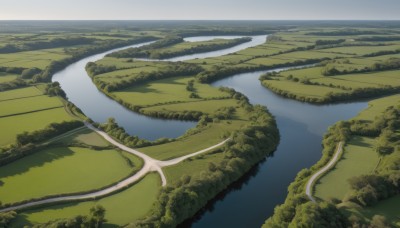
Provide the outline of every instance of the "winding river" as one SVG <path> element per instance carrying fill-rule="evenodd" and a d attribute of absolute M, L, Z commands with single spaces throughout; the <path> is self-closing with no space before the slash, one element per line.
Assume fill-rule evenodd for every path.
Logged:
<path fill-rule="evenodd" d="M 316 163 L 321 157 L 321 143 L 323 134 L 329 126 L 340 120 L 348 119 L 354 116 L 361 110 L 367 107 L 367 102 L 357 102 L 344 104 L 324 105 L 313 105 L 283 98 L 262 87 L 258 79 L 259 75 L 268 71 L 261 71 L 250 73 L 239 74 L 217 81 L 211 85 L 216 86 L 224 86 L 233 88 L 249 97 L 251 103 L 266 105 L 271 112 L 276 118 L 281 137 L 280 145 L 272 157 L 258 164 L 247 177 L 237 183 L 214 201 L 193 219 L 184 223 L 193 227 L 260 227 L 266 218 L 272 215 L 274 206 L 283 203 L 287 193 L 287 187 L 301 169 L 309 167 Z M 71 102 L 75 103 L 88 116 L 98 122 L 104 122 L 107 118 L 112 117 L 131 134 L 152 140 L 162 137 L 177 137 L 196 124 L 195 122 L 186 122 L 171 120 L 161 120 L 143 116 L 126 109 L 122 106 L 99 91 L 85 72 L 85 65 L 89 62 L 99 60 L 109 53 L 120 49 L 117 49 L 83 59 L 71 65 L 54 75 L 53 81 L 59 81 Z M 266 36 L 254 36 L 252 41 L 227 49 L 205 53 L 184 56 L 168 59 L 172 61 L 180 61 L 198 58 L 204 58 L 223 55 L 264 43 Z M 217 37 L 193 37 L 185 39 L 189 42 L 207 40 Z M 146 44 L 138 44 L 131 47 L 138 47 Z M 219 38 L 238 38 L 232 36 Z"/>

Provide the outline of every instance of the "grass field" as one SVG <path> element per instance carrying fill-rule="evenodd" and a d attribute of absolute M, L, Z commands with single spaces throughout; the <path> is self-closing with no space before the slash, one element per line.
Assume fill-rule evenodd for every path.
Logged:
<path fill-rule="evenodd" d="M 203 155 L 202 155 L 183 161 L 183 162 L 176 165 L 164 168 L 164 172 L 166 176 L 168 183 L 169 183 L 173 184 L 180 180 L 182 176 L 186 175 L 190 176 L 198 174 L 199 170 L 208 170 L 208 169 L 210 162 L 212 162 L 216 164 L 222 160 L 225 154 L 221 153 L 208 153 Z"/>
<path fill-rule="evenodd" d="M 191 92 L 186 90 L 186 86 L 188 82 L 194 78 L 190 77 L 176 77 L 156 81 L 142 85 L 133 87 L 120 91 L 111 93 L 112 94 L 128 103 L 135 105 L 148 106 L 158 105 L 163 103 L 180 101 L 181 102 L 198 101 L 202 99 L 194 98 L 188 98 Z M 202 98 L 215 98 L 226 97 L 228 94 L 218 91 L 220 90 L 214 88 L 207 84 L 196 83 L 194 83 L 194 87 L 198 95 Z"/>
<path fill-rule="evenodd" d="M 130 188 L 114 195 L 109 196 L 99 200 L 79 203 L 73 203 L 49 207 L 44 209 L 31 210 L 18 215 L 17 220 L 11 224 L 11 227 L 21 227 L 29 224 L 42 223 L 61 218 L 68 218 L 79 215 L 88 215 L 91 207 L 97 204 L 104 206 L 106 210 L 106 216 L 107 222 L 103 227 L 119 227 L 128 223 L 136 220 L 146 215 L 151 209 L 155 201 L 160 189 L 161 182 L 158 174 L 148 174 L 146 177 Z"/>
<path fill-rule="evenodd" d="M 375 139 L 366 137 L 354 136 L 347 144 L 344 149 L 344 152 L 341 158 L 335 166 L 335 167 L 319 180 L 315 186 L 315 196 L 322 199 L 327 200 L 331 198 L 343 199 L 344 195 L 350 190 L 350 186 L 347 181 L 352 177 L 368 174 L 371 174 L 378 163 L 379 159 L 378 153 L 374 150 Z"/>
<path fill-rule="evenodd" d="M 102 147 L 109 145 L 109 143 L 103 138 L 95 132 L 85 127 L 82 128 L 72 133 L 73 134 L 66 133 L 65 136 L 61 136 L 59 140 L 53 142 L 62 143 L 64 143 L 68 145 L 70 143 L 83 143 L 89 145 L 95 146 Z"/>
<path fill-rule="evenodd" d="M 36 67 L 40 69 L 45 69 L 51 62 L 51 61 L 63 59 L 70 56 L 66 54 L 62 48 L 55 48 L 53 49 L 47 49 L 32 51 L 21 52 L 4 54 L 0 54 L 0 66 L 11 67 L 18 67 L 31 68 Z"/>
<path fill-rule="evenodd" d="M 1 72 L 0 73 L 0 83 L 2 83 L 12 81 L 19 77 L 20 76 L 16 74 L 12 74 Z"/>
<path fill-rule="evenodd" d="M 4 116 L 8 116 L 21 114 L 29 112 L 33 112 L 48 109 L 54 108 L 63 107 L 63 103 L 61 101 L 58 97 L 49 97 L 45 95 L 41 96 L 38 96 L 19 99 L 15 100 L 1 101 L 0 104 L 1 109 L 0 110 L 0 118 Z"/>
<path fill-rule="evenodd" d="M 161 160 L 166 160 L 196 152 L 200 150 L 205 149 L 209 147 L 219 143 L 224 140 L 223 135 L 239 128 L 247 122 L 238 120 L 236 121 L 229 121 L 232 123 L 227 124 L 228 121 L 222 121 L 221 123 L 215 123 L 203 130 L 199 133 L 186 137 L 180 138 L 176 141 L 170 143 L 148 147 L 140 148 L 140 151 L 147 154 L 152 157 Z"/>
<path fill-rule="evenodd" d="M 131 167 L 120 153 L 114 150 L 108 150 L 98 151 L 82 148 L 71 147 L 69 148 L 62 147 L 60 148 L 51 148 L 38 152 L 7 165 L 0 167 L 0 177 L 1 181 L 0 196 L 3 203 L 9 203 L 56 194 L 69 193 L 84 191 L 100 188 L 115 182 L 127 176 L 132 172 L 139 169 L 142 165 L 142 161 L 138 158 L 129 155 L 129 157 L 135 166 Z"/>
<path fill-rule="evenodd" d="M 1 92 L 0 93 L 0 101 L 23 98 L 27 97 L 38 96 L 42 95 L 42 93 L 40 90 L 33 86 L 29 86 L 31 87 L 28 87 L 17 89 Z"/>
<path fill-rule="evenodd" d="M 388 107 L 398 105 L 400 104 L 400 95 L 392 95 L 394 96 L 390 96 L 373 100 L 368 103 L 368 108 L 359 113 L 354 119 L 359 120 L 363 120 L 372 121 L 376 118 L 375 117 L 383 113 L 383 111 L 387 109 Z"/>
<path fill-rule="evenodd" d="M 239 106 L 237 100 L 229 99 L 224 99 L 220 100 L 210 100 L 204 101 L 188 102 L 175 104 L 171 104 L 154 106 L 147 108 L 142 109 L 145 111 L 155 111 L 159 110 L 176 111 L 186 111 L 188 110 L 193 111 L 197 111 L 205 113 L 212 114 L 216 112 L 219 109 L 223 107 L 235 107 Z"/>
<path fill-rule="evenodd" d="M 384 200 L 381 201 L 375 205 L 371 207 L 369 207 L 363 208 L 352 205 L 344 204 L 341 208 L 342 211 L 347 214 L 355 214 L 364 219 L 367 221 L 371 221 L 373 216 L 376 215 L 383 215 L 390 221 L 394 228 L 395 227 L 400 227 L 400 196 L 397 196 Z"/>
<path fill-rule="evenodd" d="M 69 120 L 73 120 L 73 118 L 66 112 L 64 108 L 58 108 L 49 110 L 37 112 L 21 115 L 0 118 L 0 146 L 3 146 L 14 143 L 16 135 L 26 131 L 30 132 L 36 130 L 42 129 L 51 123 L 58 122 L 56 123 Z"/>

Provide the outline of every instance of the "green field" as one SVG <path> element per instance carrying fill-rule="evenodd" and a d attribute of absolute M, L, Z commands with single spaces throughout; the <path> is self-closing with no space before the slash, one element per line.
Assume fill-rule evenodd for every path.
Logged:
<path fill-rule="evenodd" d="M 186 175 L 191 176 L 198 174 L 199 170 L 208 170 L 208 169 L 210 162 L 216 163 L 217 164 L 218 163 L 223 159 L 224 155 L 223 153 L 209 153 L 202 155 L 183 161 L 183 162 L 176 165 L 164 168 L 164 172 L 169 183 L 173 184 L 180 180 L 181 177 Z"/>
<path fill-rule="evenodd" d="M 45 69 L 52 61 L 56 60 L 60 60 L 65 58 L 69 56 L 64 52 L 63 48 L 56 48 L 52 49 L 47 49 L 32 51 L 21 52 L 4 54 L 0 54 L 0 66 L 11 67 L 18 67 L 31 68 L 36 67 L 40 69 Z"/>
<path fill-rule="evenodd" d="M 187 82 L 193 79 L 192 77 L 176 77 L 156 81 L 142 85 L 129 88 L 121 91 L 111 93 L 117 98 L 121 99 L 130 104 L 134 105 L 147 106 L 151 106 L 158 105 L 170 102 L 183 102 L 198 101 L 202 99 L 209 98 L 217 98 L 226 97 L 228 94 L 221 92 L 207 84 L 195 83 L 194 87 L 197 93 L 200 97 L 200 99 L 194 98 L 188 98 L 191 92 L 186 90 Z"/>
<path fill-rule="evenodd" d="M 354 119 L 358 120 L 362 120 L 373 121 L 376 117 L 377 116 L 383 113 L 383 111 L 387 109 L 388 107 L 398 105 L 400 104 L 400 95 L 392 95 L 394 96 L 390 96 L 373 100 L 368 103 L 368 108 L 359 113 Z"/>
<path fill-rule="evenodd" d="M 128 156 L 134 165 L 134 167 L 130 166 L 120 152 L 113 150 L 105 150 L 97 151 L 83 148 L 69 147 L 57 147 L 40 151 L 5 166 L 0 167 L 0 177 L 1 181 L 0 196 L 3 203 L 17 202 L 34 198 L 43 197 L 49 195 L 87 191 L 100 188 L 121 180 L 142 166 L 141 160 L 132 156 Z"/>
<path fill-rule="evenodd" d="M 346 145 L 342 156 L 334 168 L 322 177 L 319 180 L 315 186 L 315 196 L 322 199 L 327 200 L 331 198 L 343 199 L 343 198 L 350 189 L 350 186 L 348 180 L 352 177 L 374 173 L 373 172 L 378 163 L 379 159 L 378 153 L 374 150 L 375 142 L 375 138 L 370 138 L 358 136 L 354 136 Z"/>
<path fill-rule="evenodd" d="M 0 118 L 0 129 L 2 129 L 0 132 L 0 146 L 3 146 L 14 143 L 16 135 L 24 132 L 25 131 L 31 132 L 32 131 L 42 129 L 51 123 L 59 123 L 63 121 L 71 120 L 75 119 L 66 112 L 64 108 L 58 108 L 49 110 L 37 112 L 21 115 Z"/>
<path fill-rule="evenodd" d="M 147 154 L 152 157 L 161 160 L 166 160 L 182 156 L 196 152 L 222 142 L 226 138 L 223 138 L 224 134 L 231 132 L 239 128 L 247 122 L 243 121 L 237 120 L 239 121 L 223 121 L 220 123 L 215 123 L 203 130 L 199 133 L 185 137 L 180 138 L 176 141 L 165 144 L 147 147 L 141 148 L 140 147 L 140 151 Z"/>
<path fill-rule="evenodd" d="M 351 214 L 355 214 L 364 219 L 368 221 L 371 221 L 373 216 L 376 215 L 384 215 L 391 223 L 394 227 L 400 227 L 400 196 L 396 196 L 391 198 L 384 200 L 381 201 L 375 205 L 371 207 L 362 208 L 358 207 L 354 207 L 353 205 L 346 206 L 349 204 L 344 204 L 341 208 L 341 210 L 345 213 Z"/>
<path fill-rule="evenodd" d="M 144 108 L 142 109 L 144 112 L 149 111 L 183 111 L 189 110 L 193 111 L 197 111 L 205 113 L 212 114 L 222 107 L 236 107 L 238 106 L 238 102 L 236 100 L 232 99 L 224 99 L 220 100 L 211 100 L 203 101 L 189 102 L 174 104 L 170 104 L 154 106 L 148 108 Z"/>
<path fill-rule="evenodd" d="M 63 107 L 63 103 L 61 101 L 58 97 L 50 97 L 43 95 L 45 96 L 38 96 L 26 98 L 15 100 L 1 101 L 0 104 L 1 109 L 0 113 L 0 117 L 16 115 L 25 113 L 38 111 L 43 110 L 56 108 Z"/>
<path fill-rule="evenodd" d="M 106 210 L 106 216 L 107 222 L 104 227 L 112 227 L 121 226 L 145 216 L 151 209 L 157 197 L 161 185 L 159 175 L 157 174 L 150 174 L 133 186 L 117 194 L 106 197 L 99 200 L 79 203 L 73 203 L 49 207 L 42 209 L 27 211 L 19 215 L 10 227 L 21 227 L 28 224 L 42 223 L 61 218 L 70 218 L 79 215 L 87 215 L 91 207 L 98 204 L 104 206 Z"/>
<path fill-rule="evenodd" d="M 0 83 L 2 83 L 12 81 L 18 78 L 19 76 L 20 75 L 7 73 L 1 72 L 0 73 Z"/>
<path fill-rule="evenodd" d="M 29 86 L 31 87 L 28 87 L 17 89 L 1 92 L 0 93 L 0 101 L 23 98 L 27 97 L 38 96 L 42 95 L 42 93 L 40 90 L 33 86 Z"/>

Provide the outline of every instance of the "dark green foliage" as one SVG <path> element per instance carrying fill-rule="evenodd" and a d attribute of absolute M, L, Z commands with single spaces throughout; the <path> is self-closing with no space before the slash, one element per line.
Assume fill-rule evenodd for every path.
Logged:
<path fill-rule="evenodd" d="M 76 128 L 80 127 L 84 125 L 83 122 L 75 120 L 76 121 L 65 121 L 61 123 L 52 123 L 49 125 L 44 129 L 31 132 L 24 132 L 16 136 L 16 142 L 18 146 L 21 146 L 26 145 L 32 143 L 37 143 L 64 133 L 72 130 Z"/>
<path fill-rule="evenodd" d="M 293 228 L 302 227 L 328 227 L 343 228 L 348 227 L 349 222 L 345 216 L 333 205 L 325 202 L 317 204 L 312 202 L 308 202 L 296 208 L 296 212 L 294 217 L 292 221 L 288 226 Z"/>
<path fill-rule="evenodd" d="M 140 138 L 136 136 L 132 136 L 127 133 L 126 133 L 125 129 L 121 127 L 116 123 L 114 118 L 109 118 L 106 124 L 101 124 L 99 127 L 109 135 L 111 136 L 125 145 L 132 148 L 136 148 L 148 146 L 161 144 L 173 141 L 173 139 L 170 139 L 162 138 L 158 140 L 151 142 L 147 140 L 141 139 Z"/>
<path fill-rule="evenodd" d="M 112 57 L 121 58 L 157 58 L 156 54 L 151 52 L 154 49 L 161 48 L 173 45 L 184 41 L 182 37 L 176 36 L 169 36 L 165 38 L 157 41 L 151 44 L 136 48 L 131 48 L 112 53 L 106 56 Z"/>
<path fill-rule="evenodd" d="M 14 80 L 9 82 L 4 83 L 0 83 L 0 91 L 4 91 L 14 89 L 25 87 L 29 84 L 25 81 L 21 79 L 18 78 Z"/>
<path fill-rule="evenodd" d="M 33 228 L 98 228 L 102 227 L 103 223 L 106 222 L 105 216 L 106 210 L 105 212 L 105 208 L 100 205 L 97 205 L 90 208 L 90 215 L 88 216 L 83 216 L 79 215 L 69 219 L 61 219 L 42 224 L 34 225 Z"/>
<path fill-rule="evenodd" d="M 41 70 L 35 67 L 33 68 L 31 68 L 23 70 L 21 74 L 21 78 L 24 79 L 30 79 L 36 75 L 42 72 L 41 71 Z"/>
<path fill-rule="evenodd" d="M 45 89 L 45 94 L 49 95 L 50 96 L 59 96 L 65 98 L 66 98 L 66 94 L 65 93 L 61 88 L 59 82 L 54 82 L 47 84 L 47 85 Z"/>
<path fill-rule="evenodd" d="M 200 72 L 200 73 L 196 75 L 196 78 L 199 82 L 204 83 L 210 83 L 219 79 L 221 79 L 235 74 L 255 71 L 260 70 L 267 70 L 282 67 L 296 66 L 316 63 L 319 62 L 326 60 L 324 59 L 309 59 L 305 60 L 297 60 L 293 62 L 281 64 L 277 64 L 269 66 L 260 65 L 248 66 L 219 66 L 215 65 L 211 70 Z"/>
<path fill-rule="evenodd" d="M 319 46 L 324 45 L 338 44 L 342 43 L 346 41 L 345 39 L 340 39 L 336 40 L 318 40 L 314 43 Z"/>
<path fill-rule="evenodd" d="M 192 216 L 211 199 L 230 184 L 241 176 L 255 164 L 275 149 L 279 140 L 279 134 L 276 128 L 276 124 L 274 120 L 265 108 L 261 106 L 250 107 L 249 114 L 252 121 L 242 129 L 233 133 L 231 137 L 231 141 L 227 142 L 223 149 L 225 157 L 221 163 L 210 163 L 208 170 L 191 177 L 183 176 L 181 181 L 175 186 L 164 188 L 160 194 L 153 213 L 147 217 L 130 225 L 133 227 L 174 227 L 186 219 Z"/>
<path fill-rule="evenodd" d="M 72 63 L 80 59 L 90 55 L 115 48 L 121 47 L 129 45 L 136 43 L 139 43 L 154 39 L 155 38 L 149 37 L 140 37 L 124 41 L 125 40 L 108 40 L 100 41 L 94 46 L 85 47 L 68 51 L 68 50 L 65 51 L 69 54 L 73 56 L 62 60 L 54 61 L 39 75 L 35 75 L 33 78 L 33 82 L 45 82 L 50 80 L 53 74 L 67 66 Z"/>
<path fill-rule="evenodd" d="M 375 204 L 379 201 L 390 197 L 394 195 L 399 193 L 400 190 L 398 188 L 389 178 L 389 176 L 381 176 L 373 174 L 371 175 L 364 175 L 357 177 L 352 177 L 349 181 L 351 188 L 354 192 L 349 196 L 348 196 L 347 200 L 353 201 L 361 205 L 366 206 L 370 206 Z"/>
<path fill-rule="evenodd" d="M 29 51 L 43 49 L 47 49 L 68 46 L 79 45 L 92 44 L 95 40 L 96 39 L 92 39 L 83 37 L 69 37 L 65 38 L 57 38 L 47 41 L 42 41 L 26 42 L 22 45 L 16 46 L 18 45 L 9 44 L 1 48 L 0 49 L 0 53 L 11 53 L 25 51 Z"/>
<path fill-rule="evenodd" d="M 392 227 L 385 217 L 381 215 L 374 215 L 369 226 L 369 228 L 388 228 Z"/>
<path fill-rule="evenodd" d="M 343 71 L 338 70 L 335 66 L 330 65 L 324 66 L 326 67 L 322 70 L 322 74 L 325 76 L 345 75 L 346 74 L 355 74 L 371 72 L 375 72 L 393 70 L 400 69 L 400 58 L 391 58 L 381 62 L 379 62 L 375 63 L 371 66 L 358 69 L 346 70 L 341 70 Z"/>
<path fill-rule="evenodd" d="M 189 80 L 187 84 L 186 89 L 188 91 L 194 92 L 195 91 L 194 84 L 194 80 Z"/>
<path fill-rule="evenodd" d="M 348 29 L 342 29 L 344 30 L 328 31 L 314 32 L 306 33 L 306 35 L 319 36 L 341 36 L 358 35 L 367 35 L 376 34 L 380 34 L 379 32 L 370 30 L 366 30 Z"/>
<path fill-rule="evenodd" d="M 13 219 L 17 216 L 17 213 L 13 211 L 8 211 L 10 212 L 6 212 L 0 213 L 0 226 L 1 228 L 5 227 L 4 228 L 8 227 L 8 226 Z"/>
<path fill-rule="evenodd" d="M 197 74 L 203 70 L 199 65 L 194 64 L 182 62 L 172 62 L 164 67 L 160 67 L 157 71 L 149 72 L 142 72 L 135 76 L 123 81 L 115 82 L 110 84 L 106 84 L 98 80 L 94 80 L 98 87 L 108 92 L 109 92 L 126 88 L 143 83 L 150 81 L 168 78 L 171 77 L 184 76 Z M 97 72 L 98 65 L 94 64 L 88 64 L 87 69 L 89 74 L 93 77 L 92 72 Z"/>
<path fill-rule="evenodd" d="M 169 50 L 165 51 L 164 50 L 156 49 L 150 50 L 148 56 L 146 57 L 153 59 L 165 59 L 174 57 L 179 56 L 187 55 L 212 51 L 228 48 L 247 42 L 251 41 L 251 38 L 243 37 L 245 38 L 240 38 L 231 40 L 227 40 L 226 43 L 220 44 L 207 44 L 194 46 L 190 48 L 178 50 L 170 51 Z"/>

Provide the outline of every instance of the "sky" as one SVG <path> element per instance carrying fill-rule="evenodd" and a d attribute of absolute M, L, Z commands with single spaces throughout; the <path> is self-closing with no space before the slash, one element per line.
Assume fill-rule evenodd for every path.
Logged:
<path fill-rule="evenodd" d="M 0 0 L 0 20 L 400 20 L 400 0 Z"/>

